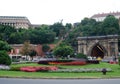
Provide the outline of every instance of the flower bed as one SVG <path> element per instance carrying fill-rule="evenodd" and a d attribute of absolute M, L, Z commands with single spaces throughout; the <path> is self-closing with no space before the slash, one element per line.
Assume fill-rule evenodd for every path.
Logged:
<path fill-rule="evenodd" d="M 49 64 L 50 62 L 55 63 L 59 63 L 68 62 L 72 62 L 74 60 L 42 60 L 37 63 L 39 64 Z"/>
<path fill-rule="evenodd" d="M 10 67 L 6 65 L 0 65 L 0 70 L 10 70 Z"/>
<path fill-rule="evenodd" d="M 63 65 L 83 65 L 88 64 L 84 61 L 74 61 L 70 62 L 50 62 L 47 64 L 55 64 L 58 65 L 56 64 Z"/>
<path fill-rule="evenodd" d="M 38 64 L 46 64 L 59 65 L 83 65 L 87 64 L 86 60 L 42 60 L 44 61 L 39 61 Z"/>
<path fill-rule="evenodd" d="M 38 67 L 28 66 L 26 67 L 22 67 L 21 66 L 20 71 L 31 72 L 35 72 L 40 71 L 44 72 L 49 71 L 54 71 L 59 69 L 55 66 L 42 66 Z"/>
<path fill-rule="evenodd" d="M 117 64 L 119 63 L 115 61 L 111 61 L 108 63 L 113 64 Z"/>
<path fill-rule="evenodd" d="M 59 69 L 55 71 L 49 71 L 52 72 L 74 72 L 75 73 L 80 72 L 84 73 L 82 72 L 102 72 L 103 68 L 82 68 L 78 69 Z M 106 68 L 107 73 L 108 72 L 111 72 L 113 70 L 110 68 Z"/>

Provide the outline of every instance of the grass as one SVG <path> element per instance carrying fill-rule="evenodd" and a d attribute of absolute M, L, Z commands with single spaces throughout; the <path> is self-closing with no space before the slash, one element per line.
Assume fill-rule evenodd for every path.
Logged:
<path fill-rule="evenodd" d="M 2 71 L 1 69 L 0 73 L 0 77 L 13 77 L 28 78 L 114 78 L 119 77 L 120 79 L 120 66 L 117 64 L 99 63 L 101 64 L 90 64 L 82 66 L 69 66 L 55 65 L 56 66 L 64 68 L 110 68 L 114 71 L 112 72 L 107 72 L 106 76 L 105 74 L 104 76 L 101 72 L 87 73 L 68 73 L 70 72 L 66 73 L 62 73 L 58 72 L 60 73 L 54 72 L 29 72 L 13 71 Z M 12 64 L 11 67 L 15 67 L 28 66 L 49 66 L 47 65 L 40 65 L 35 63 L 31 63 L 29 64 Z"/>

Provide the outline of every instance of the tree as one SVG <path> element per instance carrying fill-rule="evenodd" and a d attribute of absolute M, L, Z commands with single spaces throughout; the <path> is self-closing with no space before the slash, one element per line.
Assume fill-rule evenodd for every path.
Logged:
<path fill-rule="evenodd" d="M 42 47 L 42 51 L 47 55 L 45 56 L 49 57 L 50 52 L 47 52 L 50 50 L 50 46 L 46 44 L 43 44 Z"/>
<path fill-rule="evenodd" d="M 50 48 L 50 46 L 46 44 L 43 44 L 42 49 L 43 52 L 47 52 Z"/>
<path fill-rule="evenodd" d="M 15 32 L 16 32 L 16 29 L 14 27 L 6 25 L 0 25 L 0 36 L 3 38 L 1 39 L 9 43 L 10 35 Z"/>
<path fill-rule="evenodd" d="M 87 56 L 81 53 L 78 53 L 77 56 L 77 58 L 87 59 Z"/>
<path fill-rule="evenodd" d="M 108 15 L 103 22 L 103 23 L 102 27 L 106 35 L 107 34 L 118 34 L 119 30 L 119 26 L 118 19 L 117 19 L 112 15 Z"/>
<path fill-rule="evenodd" d="M 66 26 L 67 30 L 71 29 L 72 28 L 72 24 L 70 23 L 66 23 L 65 28 Z"/>
<path fill-rule="evenodd" d="M 27 56 L 28 56 L 32 48 L 32 46 L 31 46 L 29 41 L 25 41 L 27 42 L 24 42 L 23 46 L 20 52 L 21 54 L 26 56 L 26 60 L 27 60 Z"/>
<path fill-rule="evenodd" d="M 56 23 L 54 23 L 54 24 L 50 26 L 50 30 L 51 28 L 55 33 L 56 31 L 56 36 L 59 37 L 64 34 L 65 30 L 65 29 L 62 23 L 58 22 Z"/>
<path fill-rule="evenodd" d="M 32 59 L 33 61 L 33 57 L 36 56 L 37 52 L 33 49 L 29 52 L 29 55 Z"/>
<path fill-rule="evenodd" d="M 9 40 L 9 44 L 20 44 L 24 42 L 23 39 L 24 38 L 22 34 L 18 32 L 14 33 L 13 32 L 10 36 Z"/>
<path fill-rule="evenodd" d="M 47 30 L 43 28 L 42 29 L 36 28 L 37 29 L 33 29 L 31 30 L 29 36 L 30 34 L 30 42 L 33 44 L 38 44 L 49 43 L 53 42 L 55 37 L 55 33 L 52 31 L 48 29 Z"/>
<path fill-rule="evenodd" d="M 6 51 L 0 51 L 0 64 L 6 65 L 10 65 L 11 63 L 11 59 L 7 53 Z"/>
<path fill-rule="evenodd" d="M 10 51 L 11 49 L 11 48 L 8 44 L 7 42 L 1 41 L 0 42 L 0 51 L 4 50 L 5 51 Z"/>
<path fill-rule="evenodd" d="M 7 52 L 11 50 L 11 47 L 6 43 L 8 42 L 0 41 L 0 64 L 10 65 L 11 63 L 11 59 L 8 54 Z"/>
<path fill-rule="evenodd" d="M 60 45 L 62 44 L 59 45 L 59 46 L 55 48 L 53 52 L 55 56 L 61 56 L 59 57 L 64 58 L 68 57 L 68 55 L 72 55 L 73 54 L 73 50 L 72 47 L 65 44 Z"/>
<path fill-rule="evenodd" d="M 28 41 L 28 40 L 33 44 L 37 44 L 50 43 L 54 42 L 56 34 L 52 29 L 51 31 L 48 25 L 41 25 L 40 27 L 27 29 L 20 29 L 22 28 L 18 29 L 14 29 L 16 28 L 10 26 L 0 25 L 0 40 L 2 40 L 8 42 L 10 44 L 22 44 L 25 42 L 23 41 Z"/>

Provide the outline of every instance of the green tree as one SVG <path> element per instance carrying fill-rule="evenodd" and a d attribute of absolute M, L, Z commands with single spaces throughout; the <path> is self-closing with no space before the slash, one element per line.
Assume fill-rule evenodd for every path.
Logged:
<path fill-rule="evenodd" d="M 31 51 L 30 49 L 29 55 L 32 59 L 33 61 L 33 57 L 36 56 L 37 52 L 33 49 Z"/>
<path fill-rule="evenodd" d="M 118 34 L 119 30 L 119 26 L 118 19 L 117 19 L 112 15 L 108 15 L 103 22 L 102 29 L 104 30 L 104 34 L 107 34 L 105 35 L 110 34 Z"/>
<path fill-rule="evenodd" d="M 49 43 L 53 42 L 55 37 L 55 33 L 52 31 L 51 30 L 42 28 L 43 29 L 37 28 L 35 29 L 33 29 L 31 30 L 29 36 L 30 34 L 30 42 L 33 44 L 40 44 Z"/>
<path fill-rule="evenodd" d="M 11 49 L 11 48 L 8 44 L 7 42 L 1 41 L 0 42 L 0 51 L 4 50 L 5 51 L 10 51 Z"/>
<path fill-rule="evenodd" d="M 67 29 L 65 30 L 70 30 L 72 28 L 72 24 L 70 23 L 66 23 L 65 28 Z"/>
<path fill-rule="evenodd" d="M 13 33 L 10 35 L 9 44 L 21 44 L 25 41 L 23 40 L 24 38 L 21 33 L 17 32 L 15 33 Z"/>
<path fill-rule="evenodd" d="M 11 63 L 11 59 L 8 54 L 8 51 L 12 50 L 11 49 L 11 47 L 6 43 L 8 42 L 0 41 L 0 64 L 10 65 Z"/>
<path fill-rule="evenodd" d="M 26 56 L 26 60 L 28 60 L 27 57 L 29 54 L 32 48 L 32 46 L 31 46 L 29 41 L 25 41 L 27 42 L 24 42 L 23 46 L 20 52 L 21 54 Z"/>
<path fill-rule="evenodd" d="M 55 48 L 53 52 L 55 56 L 60 56 L 62 58 L 66 58 L 68 55 L 72 55 L 74 51 L 73 51 L 72 47 L 65 44 L 60 44 L 59 46 Z"/>
<path fill-rule="evenodd" d="M 0 64 L 6 65 L 10 65 L 11 63 L 11 59 L 9 55 L 8 56 L 7 52 L 2 50 L 1 52 L 0 50 Z"/>
<path fill-rule="evenodd" d="M 43 44 L 42 46 L 42 50 L 43 52 L 47 52 L 50 48 L 50 46 L 46 44 Z"/>
<path fill-rule="evenodd" d="M 16 30 L 14 27 L 13 27 L 6 25 L 0 25 L 0 35 L 2 38 L 2 40 L 7 41 L 9 44 L 9 39 L 11 34 L 17 31 Z"/>
<path fill-rule="evenodd" d="M 77 58 L 87 59 L 87 56 L 81 53 L 78 53 L 77 56 Z"/>
<path fill-rule="evenodd" d="M 62 37 L 60 36 L 64 35 L 65 31 L 65 28 L 62 23 L 58 22 L 56 23 L 54 23 L 54 24 L 50 26 L 50 30 L 51 29 L 55 32 L 57 37 Z"/>

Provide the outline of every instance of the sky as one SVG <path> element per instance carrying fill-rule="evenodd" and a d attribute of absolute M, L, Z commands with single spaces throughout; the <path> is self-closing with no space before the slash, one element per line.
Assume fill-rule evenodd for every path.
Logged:
<path fill-rule="evenodd" d="M 25 16 L 29 19 L 32 24 L 53 24 L 62 20 L 64 21 L 62 21 L 64 24 L 69 23 L 74 23 L 79 22 L 86 17 L 90 18 L 92 16 L 95 14 L 101 13 L 118 12 L 116 11 L 120 12 L 120 0 L 0 0 L 0 16 Z"/>

